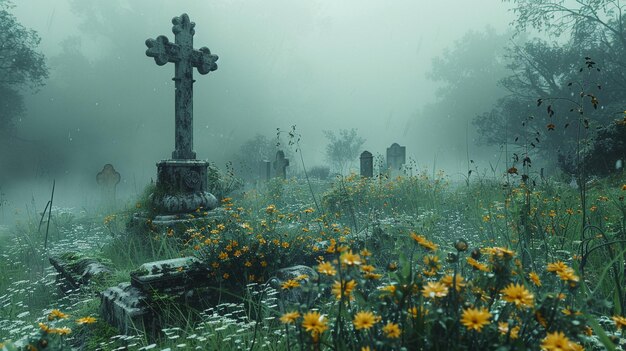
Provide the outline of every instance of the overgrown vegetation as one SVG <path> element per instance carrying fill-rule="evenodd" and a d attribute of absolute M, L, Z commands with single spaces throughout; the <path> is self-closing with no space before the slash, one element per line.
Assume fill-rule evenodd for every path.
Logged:
<path fill-rule="evenodd" d="M 127 231 L 131 211 L 101 218 L 82 215 L 71 216 L 55 210 L 56 225 L 51 226 L 50 252 L 43 252 L 42 234 L 37 234 L 34 217 L 17 227 L 1 259 L 4 270 L 0 339 L 15 340 L 27 334 L 32 346 L 46 344 L 48 349 L 74 348 L 112 350 L 124 347 L 131 349 L 170 348 L 270 349 L 389 350 L 402 348 L 435 350 L 524 349 L 608 349 L 617 347 L 624 324 L 624 283 L 623 266 L 626 213 L 626 187 L 620 174 L 589 186 L 587 208 L 583 212 L 577 190 L 548 178 L 534 184 L 522 181 L 521 175 L 509 174 L 498 179 L 478 178 L 466 184 L 451 184 L 445 175 L 423 173 L 413 176 L 367 179 L 352 175 L 313 185 L 322 201 L 320 211 L 312 204 L 309 185 L 295 180 L 279 181 L 241 195 L 222 199 L 221 216 L 194 225 L 153 231 Z M 141 335 L 120 337 L 98 316 L 99 300 L 93 292 L 128 280 L 128 273 L 143 263 L 183 255 L 197 256 L 207 266 L 207 276 L 227 299 L 216 300 L 214 308 L 188 313 L 163 296 L 158 302 L 176 323 L 159 332 L 156 341 Z M 64 295 L 58 292 L 45 258 L 48 254 L 66 251 L 73 242 L 85 243 L 80 253 L 105 258 L 118 273 L 92 287 Z M 314 266 L 320 278 L 303 277 L 282 281 L 276 291 L 266 284 L 276 270 L 297 264 Z"/>

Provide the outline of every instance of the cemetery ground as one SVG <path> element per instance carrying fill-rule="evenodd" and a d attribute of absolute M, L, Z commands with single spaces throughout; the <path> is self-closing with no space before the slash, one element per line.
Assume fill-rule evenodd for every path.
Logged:
<path fill-rule="evenodd" d="M 581 207 L 580 190 L 549 178 L 525 185 L 518 176 L 474 178 L 466 183 L 451 184 L 446 175 L 425 173 L 394 178 L 364 178 L 354 175 L 326 181 L 275 178 L 256 189 L 220 198 L 220 205 L 211 216 L 167 227 L 133 221 L 134 214 L 150 207 L 146 196 L 122 212 L 90 213 L 53 208 L 46 249 L 39 208 L 26 208 L 28 219 L 0 232 L 0 336 L 4 350 L 181 350 L 186 349 L 221 350 L 536 350 L 598 350 L 623 348 L 622 329 L 625 325 L 624 260 L 626 253 L 626 187 L 621 176 L 599 180 L 587 186 L 585 208 Z M 136 325 L 125 334 L 108 322 L 101 307 L 104 290 L 150 274 L 140 268 L 145 262 L 194 256 L 201 274 L 181 292 L 170 293 L 155 289 L 148 295 L 152 324 Z M 109 269 L 74 287 L 50 265 L 50 256 L 71 263 L 87 257 Z M 280 276 L 275 272 L 300 264 L 313 268 L 305 274 Z M 188 303 L 192 292 L 203 303 Z M 187 268 L 179 267 L 170 272 L 171 276 Z"/>

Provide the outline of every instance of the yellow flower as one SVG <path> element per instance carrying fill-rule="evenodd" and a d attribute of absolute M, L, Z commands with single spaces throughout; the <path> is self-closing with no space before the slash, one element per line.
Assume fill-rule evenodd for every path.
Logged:
<path fill-rule="evenodd" d="M 330 262 L 323 262 L 318 265 L 317 270 L 320 273 L 325 274 L 330 276 L 334 276 L 337 272 L 333 266 Z"/>
<path fill-rule="evenodd" d="M 467 263 L 475 269 L 478 270 L 485 272 L 489 272 L 490 270 L 488 266 L 484 264 L 479 262 L 473 258 L 471 257 L 467 257 L 466 259 Z"/>
<path fill-rule="evenodd" d="M 511 283 L 505 288 L 501 292 L 505 301 L 515 304 L 516 308 L 527 307 L 532 307 L 534 304 L 534 297 L 523 285 L 519 284 L 515 284 Z"/>
<path fill-rule="evenodd" d="M 396 286 L 394 285 L 385 285 L 387 286 L 378 287 L 379 290 L 385 291 L 390 293 L 393 294 L 396 292 Z"/>
<path fill-rule="evenodd" d="M 517 339 L 519 336 L 520 326 L 516 326 L 510 329 L 510 335 L 509 332 L 509 326 L 507 322 L 499 322 L 498 325 L 498 331 L 499 331 L 501 335 L 505 335 L 509 334 L 510 338 L 513 340 Z"/>
<path fill-rule="evenodd" d="M 96 322 L 96 318 L 89 316 L 87 317 L 85 317 L 77 319 L 76 322 L 78 324 L 91 324 Z"/>
<path fill-rule="evenodd" d="M 295 320 L 300 317 L 300 313 L 296 311 L 291 311 L 293 312 L 288 312 L 284 314 L 280 317 L 280 321 L 285 324 L 295 323 Z"/>
<path fill-rule="evenodd" d="M 357 254 L 353 254 L 352 251 L 344 252 L 341 256 L 341 262 L 346 265 L 351 266 L 358 265 L 362 264 L 360 256 Z"/>
<path fill-rule="evenodd" d="M 575 273 L 573 269 L 568 267 L 568 268 L 562 271 L 556 272 L 560 279 L 564 281 L 568 281 L 571 283 L 575 283 L 579 281 L 579 278 Z"/>
<path fill-rule="evenodd" d="M 220 258 L 218 259 L 225 260 L 229 258 L 228 253 L 222 251 L 222 253 L 221 251 L 218 257 Z"/>
<path fill-rule="evenodd" d="M 565 263 L 559 260 L 560 261 L 558 261 L 548 264 L 547 269 L 547 271 L 552 272 L 557 272 L 562 271 L 568 268 L 569 268 Z"/>
<path fill-rule="evenodd" d="M 352 300 L 354 296 L 351 296 L 352 292 L 356 286 L 357 285 L 356 281 L 352 280 L 348 281 L 335 281 L 332 287 L 332 292 L 336 297 L 339 301 L 342 297 L 342 290 L 343 292 L 343 297 Z"/>
<path fill-rule="evenodd" d="M 540 287 L 542 284 L 540 279 L 537 273 L 533 271 L 528 274 L 529 278 L 533 283 L 535 286 Z"/>
<path fill-rule="evenodd" d="M 355 329 L 358 330 L 363 329 L 367 330 L 371 328 L 376 322 L 376 318 L 372 312 L 366 311 L 364 312 L 359 312 L 354 316 L 353 323 Z"/>
<path fill-rule="evenodd" d="M 428 240 L 423 236 L 415 233 L 411 233 L 410 235 L 413 240 L 419 245 L 431 251 L 436 251 L 438 247 L 438 245 Z"/>
<path fill-rule="evenodd" d="M 316 336 L 324 332 L 328 327 L 326 322 L 325 317 L 316 311 L 312 312 L 307 312 L 303 317 L 302 327 L 304 327 L 306 331 L 311 333 L 312 335 Z"/>
<path fill-rule="evenodd" d="M 626 318 L 619 316 L 615 315 L 617 316 L 613 316 L 612 318 L 616 325 L 617 329 L 621 330 L 622 328 L 626 326 Z"/>
<path fill-rule="evenodd" d="M 428 282 L 426 286 L 423 287 L 422 292 L 423 296 L 427 298 L 431 298 L 442 297 L 446 296 L 448 293 L 448 287 L 443 284 L 444 283 L 436 282 Z"/>
<path fill-rule="evenodd" d="M 626 191 L 626 184 L 623 184 L 621 188 L 622 191 Z"/>
<path fill-rule="evenodd" d="M 401 334 L 401 331 L 398 325 L 392 322 L 388 322 L 382 329 L 386 336 L 386 337 L 391 338 L 399 338 Z"/>
<path fill-rule="evenodd" d="M 276 212 L 276 208 L 275 205 L 269 205 L 265 210 L 267 214 L 272 214 L 272 213 Z"/>
<path fill-rule="evenodd" d="M 491 257 L 505 258 L 509 258 L 513 257 L 514 253 L 515 252 L 506 248 L 498 247 L 493 247 L 484 249 Z"/>
<path fill-rule="evenodd" d="M 475 330 L 479 333 L 485 325 L 489 324 L 489 318 L 491 318 L 491 313 L 484 307 L 479 309 L 473 308 L 464 309 L 462 315 L 461 319 L 461 323 L 469 330 Z"/>
<path fill-rule="evenodd" d="M 414 306 L 408 309 L 408 312 L 412 318 L 416 318 L 419 316 L 423 317 L 427 315 L 429 312 L 424 306 L 420 306 L 419 308 Z"/>
<path fill-rule="evenodd" d="M 48 320 L 51 321 L 55 319 L 63 319 L 68 318 L 68 315 L 64 313 L 57 309 L 53 309 L 49 314 L 48 316 Z"/>
<path fill-rule="evenodd" d="M 369 273 L 369 272 L 364 274 L 364 278 L 371 280 L 376 280 L 381 278 L 382 276 L 382 274 L 374 273 Z"/>
<path fill-rule="evenodd" d="M 48 332 L 50 330 L 49 326 L 43 323 L 39 322 L 38 324 L 41 330 L 45 332 Z"/>
<path fill-rule="evenodd" d="M 425 257 L 424 255 L 423 261 L 425 265 L 433 269 L 438 270 L 441 266 L 441 264 L 439 262 L 439 258 L 438 256 L 430 255 L 426 255 Z"/>
<path fill-rule="evenodd" d="M 573 346 L 574 343 L 565 336 L 563 332 L 558 331 L 553 333 L 548 333 L 546 337 L 542 340 L 541 349 L 547 351 L 563 351 L 576 350 Z"/>
<path fill-rule="evenodd" d="M 370 273 L 374 272 L 376 268 L 374 266 L 370 265 L 362 265 L 360 268 L 362 272 L 369 273 Z"/>
<path fill-rule="evenodd" d="M 462 288 L 466 286 L 466 283 L 463 283 L 464 279 L 461 275 L 457 274 L 456 276 L 455 283 L 455 287 L 456 291 L 460 291 Z M 451 288 L 452 288 L 453 282 L 453 276 L 451 275 L 446 275 L 440 280 L 446 287 Z"/>
<path fill-rule="evenodd" d="M 287 290 L 299 287 L 300 285 L 300 283 L 298 281 L 291 279 L 286 281 L 281 285 L 281 287 L 283 290 Z"/>
<path fill-rule="evenodd" d="M 71 329 L 67 327 L 64 327 L 60 328 L 50 328 L 48 331 L 49 333 L 54 334 L 63 335 L 67 335 L 71 333 Z"/>

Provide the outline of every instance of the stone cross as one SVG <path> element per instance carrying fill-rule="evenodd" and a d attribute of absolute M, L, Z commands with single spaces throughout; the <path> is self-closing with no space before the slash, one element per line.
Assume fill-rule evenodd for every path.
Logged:
<path fill-rule="evenodd" d="M 273 168 L 275 169 L 275 173 L 277 177 L 282 177 L 280 178 L 286 179 L 286 167 L 289 166 L 289 159 L 285 158 L 285 154 L 282 150 L 278 150 L 276 154 L 276 158 L 273 164 Z"/>
<path fill-rule="evenodd" d="M 121 178 L 120 173 L 117 172 L 111 164 L 105 164 L 102 170 L 97 174 L 96 179 L 97 182 L 101 187 L 103 197 L 109 206 L 110 205 L 114 204 L 115 200 L 116 186 L 120 182 Z"/>
<path fill-rule="evenodd" d="M 175 63 L 175 108 L 175 150 L 172 154 L 172 159 L 195 159 L 196 155 L 193 149 L 193 68 L 197 68 L 199 73 L 204 75 L 217 69 L 218 56 L 211 53 L 207 47 L 203 47 L 198 50 L 193 49 L 193 40 L 195 23 L 191 22 L 187 14 L 172 18 L 173 26 L 172 30 L 175 35 L 175 42 L 171 43 L 166 36 L 161 35 L 154 39 L 146 39 L 146 55 L 153 58 L 159 67 L 169 62 Z"/>
<path fill-rule="evenodd" d="M 370 152 L 366 151 L 363 151 L 360 156 L 360 175 L 363 177 L 369 177 L 369 178 L 373 177 L 373 156 Z"/>

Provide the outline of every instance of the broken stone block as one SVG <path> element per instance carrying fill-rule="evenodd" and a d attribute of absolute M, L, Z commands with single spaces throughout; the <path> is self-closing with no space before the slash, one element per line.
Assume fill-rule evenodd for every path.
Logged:
<path fill-rule="evenodd" d="M 148 295 L 139 289 L 133 286 L 129 283 L 122 283 L 117 286 L 109 288 L 101 293 L 101 316 L 110 324 L 118 328 L 121 333 L 126 335 L 133 334 L 139 331 L 156 330 L 153 312 L 148 303 L 149 299 Z"/>
<path fill-rule="evenodd" d="M 158 291 L 168 293 L 181 293 L 196 287 L 210 285 L 207 276 L 207 272 L 198 259 L 194 257 L 183 257 L 174 259 L 152 262 L 143 264 L 139 269 L 131 273 L 131 284 L 135 287 L 145 292 Z"/>
<path fill-rule="evenodd" d="M 96 279 L 103 279 L 107 277 L 112 273 L 110 268 L 97 260 L 92 258 L 85 257 L 77 253 L 69 252 L 56 257 L 49 257 L 49 261 L 59 274 L 57 277 L 58 286 L 64 293 L 70 290 L 77 289 Z"/>

